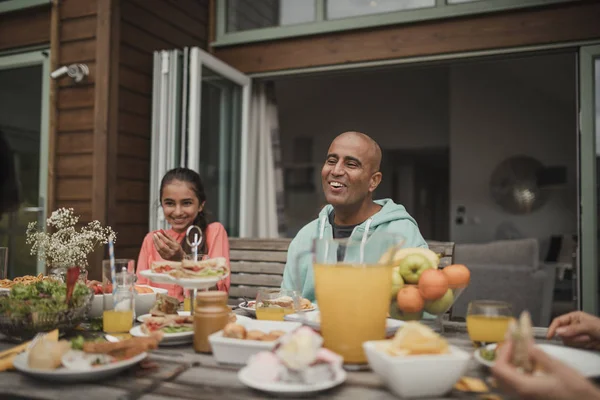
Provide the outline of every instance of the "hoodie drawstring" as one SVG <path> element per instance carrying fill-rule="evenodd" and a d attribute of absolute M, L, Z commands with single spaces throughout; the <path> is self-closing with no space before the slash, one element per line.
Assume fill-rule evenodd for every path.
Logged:
<path fill-rule="evenodd" d="M 360 251 L 360 262 L 363 263 L 364 261 L 364 251 L 368 237 L 369 230 L 373 219 L 372 217 L 366 221 L 365 225 L 365 229 L 361 240 Z"/>

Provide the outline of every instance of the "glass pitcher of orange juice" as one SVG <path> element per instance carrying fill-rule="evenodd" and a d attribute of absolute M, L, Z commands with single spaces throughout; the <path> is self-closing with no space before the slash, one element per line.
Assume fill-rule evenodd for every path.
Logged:
<path fill-rule="evenodd" d="M 342 356 L 345 364 L 365 364 L 367 360 L 362 347 L 363 342 L 371 340 L 383 340 L 386 336 L 386 322 L 390 300 L 389 294 L 392 287 L 392 262 L 394 254 L 403 245 L 404 239 L 396 234 L 375 232 L 365 240 L 347 239 L 314 239 L 311 251 L 299 255 L 298 260 L 309 253 L 312 257 L 316 299 L 320 312 L 320 327 L 324 342 L 324 346 Z"/>

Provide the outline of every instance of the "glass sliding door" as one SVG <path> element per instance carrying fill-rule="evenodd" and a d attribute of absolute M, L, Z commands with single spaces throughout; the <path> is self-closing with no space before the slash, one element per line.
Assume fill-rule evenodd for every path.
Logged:
<path fill-rule="evenodd" d="M 154 52 L 152 123 L 151 150 L 151 162 L 149 226 L 150 230 L 169 229 L 160 206 L 159 191 L 161 179 L 167 171 L 181 165 L 181 144 L 185 137 L 182 133 L 182 105 L 185 101 L 185 94 L 182 85 L 183 65 L 185 61 L 185 55 L 179 50 Z"/>
<path fill-rule="evenodd" d="M 600 245 L 600 233 L 598 224 L 600 188 L 599 182 L 600 172 L 600 45 L 582 47 L 580 51 L 580 156 L 581 232 L 581 250 L 580 254 L 581 266 L 579 285 L 581 302 L 580 307 L 585 311 L 597 315 L 600 309 L 599 299 L 600 277 L 598 272 L 600 267 L 598 255 L 598 249 Z"/>
<path fill-rule="evenodd" d="M 182 51 L 175 50 L 156 53 L 154 63 L 154 79 L 152 152 L 150 230 L 166 228 L 164 218 L 159 206 L 159 194 L 160 180 L 167 170 L 179 165 L 193 169 L 201 175 L 207 196 L 206 207 L 210 220 L 222 223 L 230 236 L 244 236 L 245 205 L 243 201 L 247 178 L 244 178 L 246 161 L 247 133 L 250 93 L 250 78 L 198 48 L 187 48 Z"/>
<path fill-rule="evenodd" d="M 200 173 L 204 183 L 207 196 L 207 209 L 212 215 L 212 219 L 222 223 L 230 236 L 243 236 L 245 228 L 244 224 L 245 214 L 243 196 L 246 181 L 242 173 L 242 167 L 245 163 L 248 117 L 250 82 L 248 77 L 207 53 L 198 48 L 192 48 L 190 52 L 190 81 L 187 153 L 186 157 L 187 165 Z"/>
<path fill-rule="evenodd" d="M 48 57 L 40 51 L 0 57 L 0 128 L 13 152 L 16 172 L 19 186 L 21 203 L 18 211 L 3 216 L 0 222 L 0 247 L 9 247 L 8 277 L 38 274 L 44 270 L 44 264 L 38 261 L 30 253 L 31 246 L 25 243 L 27 225 L 31 222 L 37 222 L 42 227 L 46 218 L 46 201 L 48 170 L 48 126 L 49 68 Z"/>

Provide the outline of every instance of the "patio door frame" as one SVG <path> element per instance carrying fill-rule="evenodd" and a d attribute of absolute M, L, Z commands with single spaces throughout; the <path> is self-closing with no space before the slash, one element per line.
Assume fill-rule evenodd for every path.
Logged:
<path fill-rule="evenodd" d="M 582 106 L 580 110 L 579 121 L 576 125 L 576 129 L 580 129 L 577 136 L 578 168 L 579 213 L 578 217 L 579 239 L 577 256 L 576 275 L 579 282 L 577 286 L 577 308 L 597 315 L 599 311 L 598 298 L 598 249 L 596 249 L 596 232 L 598 231 L 597 201 L 595 189 L 596 179 L 595 167 L 596 161 L 593 152 L 595 148 L 593 108 L 593 72 L 592 59 L 599 56 L 600 40 L 588 40 L 487 50 L 440 54 L 363 62 L 255 73 L 248 75 L 253 79 L 267 79 L 279 77 L 305 76 L 311 74 L 324 74 L 332 72 L 362 72 L 388 66 L 415 64 L 427 64 L 443 61 L 455 61 L 465 59 L 483 59 L 490 56 L 507 55 L 515 55 L 564 49 L 573 49 L 573 52 L 579 54 L 579 69 L 575 72 L 580 94 L 578 100 Z M 573 119 L 578 119 L 576 114 Z"/>
<path fill-rule="evenodd" d="M 600 85 L 595 79 L 595 62 L 600 60 L 600 45 L 581 46 L 579 50 L 579 128 L 580 208 L 580 270 L 578 287 L 580 292 L 578 308 L 597 316 L 600 308 L 599 302 L 598 244 L 598 203 L 597 192 L 598 178 L 597 174 L 596 135 L 599 128 L 596 124 L 600 116 L 596 116 L 596 98 L 600 95 L 596 94 Z"/>
<path fill-rule="evenodd" d="M 42 72 L 42 78 L 40 118 L 40 147 L 39 170 L 38 197 L 38 202 L 37 207 L 28 207 L 24 211 L 38 214 L 38 221 L 41 229 L 45 229 L 45 221 L 47 217 L 48 200 L 47 196 L 48 190 L 49 130 L 49 104 L 50 82 L 50 54 L 49 49 L 44 49 L 40 50 L 32 50 L 21 52 L 0 53 L 0 70 L 23 68 L 33 66 L 41 66 Z M 45 272 L 45 262 L 37 260 L 37 274 Z"/>
<path fill-rule="evenodd" d="M 198 47 L 192 47 L 190 51 L 189 109 L 196 111 L 188 113 L 188 130 L 186 136 L 186 166 L 196 171 L 200 171 L 200 161 L 199 152 L 201 140 L 201 122 L 202 80 L 202 68 L 206 67 L 238 85 L 242 87 L 242 105 L 241 110 L 232 110 L 236 112 L 241 112 L 240 131 L 241 138 L 240 185 L 239 212 L 239 237 L 247 237 L 249 232 L 247 203 L 243 200 L 247 199 L 248 189 L 248 174 L 254 172 L 245 167 L 248 163 L 248 144 L 251 85 L 251 78 Z M 220 148 L 221 154 L 226 149 Z"/>

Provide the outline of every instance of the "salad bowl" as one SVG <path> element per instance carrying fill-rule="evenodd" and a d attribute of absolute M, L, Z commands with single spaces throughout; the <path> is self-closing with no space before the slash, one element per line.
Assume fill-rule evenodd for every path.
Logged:
<path fill-rule="evenodd" d="M 72 302 L 70 308 L 66 302 L 66 287 L 64 283 L 51 280 L 47 280 L 26 286 L 22 285 L 14 285 L 10 292 L 0 292 L 0 332 L 11 339 L 20 340 L 30 339 L 38 333 L 58 329 L 63 331 L 73 329 L 84 320 L 91 306 L 93 294 L 85 285 L 78 283 L 75 288 L 72 298 Z"/>

